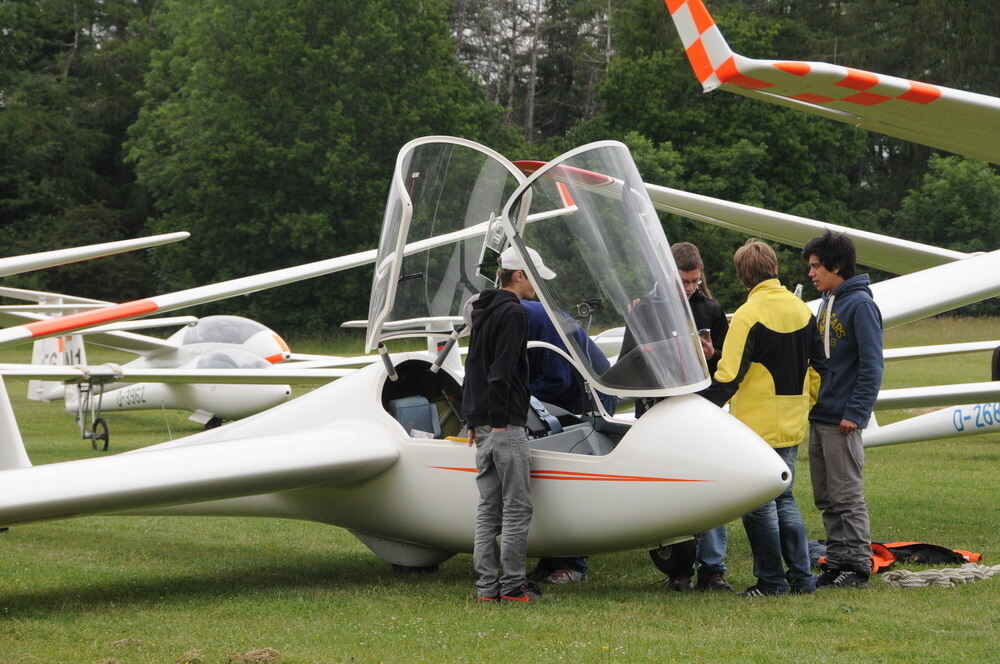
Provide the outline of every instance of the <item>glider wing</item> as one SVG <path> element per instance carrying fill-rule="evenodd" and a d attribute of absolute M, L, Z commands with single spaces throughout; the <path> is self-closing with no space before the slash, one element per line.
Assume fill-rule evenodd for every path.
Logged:
<path fill-rule="evenodd" d="M 1000 402 L 1000 381 L 984 382 L 881 390 L 874 406 L 876 410 L 888 410 L 908 408 L 922 408 L 977 403 Z"/>
<path fill-rule="evenodd" d="M 919 359 L 931 357 L 952 356 L 994 350 L 1000 346 L 1000 340 L 965 342 L 959 343 L 885 349 L 883 355 L 886 360 Z"/>
<path fill-rule="evenodd" d="M 377 254 L 376 249 L 362 252 L 189 289 L 115 305 L 104 308 L 16 326 L 0 330 L 0 346 L 65 334 L 117 321 L 129 320 L 247 294 L 270 288 L 373 263 Z M 487 232 L 488 220 L 474 226 L 407 244 L 403 250 L 404 256 L 483 235 Z"/>
<path fill-rule="evenodd" d="M 84 381 L 136 383 L 141 382 L 165 383 L 230 384 L 247 384 L 326 383 L 354 372 L 357 369 L 341 368 L 288 368 L 277 366 L 261 369 L 191 369 L 149 368 L 135 369 L 109 365 L 82 367 L 59 365 L 40 365 L 4 364 L 0 367 L 0 375 L 17 378 L 26 378 L 35 380 L 76 382 Z"/>
<path fill-rule="evenodd" d="M 333 427 L 251 438 L 166 448 L 149 448 L 112 456 L 0 471 L 0 524 L 6 525 L 46 519 L 245 496 L 322 485 L 336 485 L 363 480 L 381 472 L 397 461 L 398 449 L 384 431 L 362 421 L 347 421 Z"/>
<path fill-rule="evenodd" d="M 898 274 L 904 274 L 965 258 L 969 254 L 838 225 L 731 202 L 647 183 L 646 188 L 655 207 L 660 210 L 743 233 L 801 247 L 812 238 L 828 230 L 847 234 L 855 243 L 858 263 Z"/>
<path fill-rule="evenodd" d="M 767 60 L 747 58 L 732 51 L 702 0 L 666 0 L 666 4 L 695 75 L 706 92 L 719 88 L 735 93 L 847 123 L 866 129 L 970 157 L 1000 163 L 1000 99 L 993 97 L 822 62 Z"/>
<path fill-rule="evenodd" d="M 992 252 L 901 276 L 873 284 L 871 288 L 873 296 L 881 311 L 886 329 L 1000 295 L 1000 249 Z"/>
<path fill-rule="evenodd" d="M 36 270 L 150 247 L 186 239 L 190 234 L 186 232 L 172 233 L 120 241 L 90 245 L 76 248 L 64 249 L 12 257 L 0 258 L 0 276 L 7 276 Z"/>

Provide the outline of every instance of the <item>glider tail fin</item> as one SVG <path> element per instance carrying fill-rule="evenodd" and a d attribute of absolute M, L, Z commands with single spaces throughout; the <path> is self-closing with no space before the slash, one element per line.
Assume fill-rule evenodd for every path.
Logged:
<path fill-rule="evenodd" d="M 681 39 L 686 54 L 696 77 L 702 85 L 704 92 L 712 91 L 737 73 L 735 60 L 739 57 L 730 48 L 702 0 L 665 0 L 665 4 Z"/>
<path fill-rule="evenodd" d="M 87 361 L 82 335 L 70 335 L 63 337 L 51 337 L 35 341 L 33 345 L 32 364 L 45 366 L 52 365 L 85 365 Z M 28 386 L 27 399 L 46 402 L 65 398 L 66 388 L 61 381 L 30 380 Z"/>
<path fill-rule="evenodd" d="M 24 446 L 3 379 L 0 376 L 0 470 L 29 467 L 31 464 Z"/>

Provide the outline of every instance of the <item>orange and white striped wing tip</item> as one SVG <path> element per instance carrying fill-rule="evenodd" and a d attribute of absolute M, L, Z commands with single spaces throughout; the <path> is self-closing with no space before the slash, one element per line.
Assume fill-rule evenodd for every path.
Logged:
<path fill-rule="evenodd" d="M 975 158 L 1000 164 L 1000 99 L 993 97 L 828 63 L 753 59 L 744 57 L 731 50 L 702 0 L 664 0 L 695 75 L 706 92 L 719 88 L 858 126 L 870 130 Z"/>

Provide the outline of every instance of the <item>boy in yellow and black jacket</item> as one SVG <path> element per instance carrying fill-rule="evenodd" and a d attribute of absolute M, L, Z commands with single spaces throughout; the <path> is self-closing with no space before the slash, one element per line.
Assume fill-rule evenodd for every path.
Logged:
<path fill-rule="evenodd" d="M 807 434 L 809 410 L 818 390 L 819 378 L 825 371 L 825 355 L 814 317 L 806 305 L 779 283 L 777 258 L 772 248 L 763 242 L 752 240 L 735 252 L 734 265 L 741 282 L 750 290 L 747 301 L 734 314 L 723 352 L 711 386 L 701 395 L 720 406 L 730 401 L 730 413 L 746 424 L 771 445 L 788 466 L 793 478 L 798 447 Z M 810 570 L 807 535 L 790 486 L 783 494 L 742 518 L 754 556 L 754 572 L 758 580 L 744 595 L 755 596 L 813 592 L 816 581 Z M 789 564 L 786 572 L 783 566 L 783 560 Z"/>

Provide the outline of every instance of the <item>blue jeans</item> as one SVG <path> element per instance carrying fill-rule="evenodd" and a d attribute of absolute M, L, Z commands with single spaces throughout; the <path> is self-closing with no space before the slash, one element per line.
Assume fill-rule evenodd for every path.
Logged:
<path fill-rule="evenodd" d="M 815 588 L 815 578 L 811 572 L 808 548 L 808 538 L 802 518 L 794 499 L 791 481 L 788 488 L 778 497 L 743 517 L 743 521 L 753 554 L 753 571 L 758 580 L 757 584 L 762 590 L 787 591 L 790 585 L 794 590 L 807 591 Z M 798 446 L 774 449 L 786 464 L 794 481 L 795 468 Z M 786 573 L 783 563 L 788 566 Z"/>
<path fill-rule="evenodd" d="M 699 577 L 705 577 L 713 573 L 724 574 L 726 570 L 725 563 L 725 558 L 727 547 L 727 533 L 726 524 L 701 533 L 698 539 L 697 556 L 697 567 Z"/>

